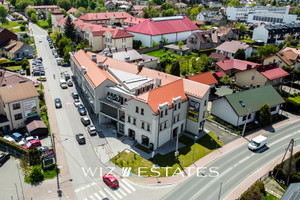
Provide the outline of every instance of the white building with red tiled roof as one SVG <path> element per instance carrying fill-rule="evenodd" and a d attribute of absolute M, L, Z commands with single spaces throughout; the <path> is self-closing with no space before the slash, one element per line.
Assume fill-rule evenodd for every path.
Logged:
<path fill-rule="evenodd" d="M 102 24 L 113 25 L 116 23 L 118 23 L 123 24 L 124 20 L 129 17 L 131 17 L 132 16 L 125 12 L 106 12 L 102 13 L 88 13 L 78 18 L 81 20 L 85 22 L 96 24 Z"/>
<path fill-rule="evenodd" d="M 153 42 L 160 43 L 165 37 L 169 43 L 177 42 L 186 40 L 191 34 L 199 30 L 199 29 L 188 17 L 176 16 L 172 17 L 168 17 L 154 18 L 146 20 L 138 24 L 133 26 L 126 29 L 127 32 L 134 35 L 134 40 L 140 40 L 143 46 L 151 47 Z"/>
<path fill-rule="evenodd" d="M 130 137 L 147 148 L 154 150 L 171 140 L 184 131 L 188 131 L 196 136 L 203 127 L 205 120 L 210 87 L 206 85 L 154 70 L 145 67 L 141 64 L 137 65 L 112 59 L 112 58 L 94 54 L 83 50 L 80 50 L 70 56 L 71 68 L 79 87 L 87 98 L 90 106 L 94 113 L 98 114 L 100 123 L 108 123 L 112 122 L 116 125 L 118 133 L 126 135 Z"/>
<path fill-rule="evenodd" d="M 37 12 L 38 17 L 40 14 L 45 13 L 45 18 L 47 19 L 50 12 L 53 11 L 61 9 L 58 5 L 42 5 L 38 6 L 28 5 L 24 10 L 24 12 L 26 16 L 26 17 L 30 17 L 31 16 L 27 16 L 27 10 L 31 8 L 35 9 Z"/>

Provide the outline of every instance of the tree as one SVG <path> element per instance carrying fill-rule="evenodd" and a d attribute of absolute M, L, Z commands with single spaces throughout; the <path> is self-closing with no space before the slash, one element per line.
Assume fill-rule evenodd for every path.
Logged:
<path fill-rule="evenodd" d="M 90 8 L 93 10 L 95 10 L 96 6 L 96 2 L 95 1 L 91 1 L 90 4 Z"/>
<path fill-rule="evenodd" d="M 28 155 L 23 154 L 21 158 L 20 159 L 20 165 L 19 163 L 21 170 L 25 173 L 23 174 L 28 175 L 29 169 L 30 171 L 29 159 Z"/>
<path fill-rule="evenodd" d="M 28 5 L 34 5 L 34 2 L 31 0 L 16 0 L 16 6 L 18 9 L 23 11 Z"/>
<path fill-rule="evenodd" d="M 2 5 L 0 5 L 0 21 L 2 25 L 3 23 L 3 25 L 7 23 L 7 19 L 6 18 L 8 14 L 6 8 Z"/>
<path fill-rule="evenodd" d="M 38 17 L 37 17 L 36 13 L 32 13 L 30 18 L 32 21 L 32 22 L 36 23 L 38 21 Z"/>
<path fill-rule="evenodd" d="M 238 49 L 234 55 L 234 59 L 245 60 L 246 58 L 245 54 L 245 50 L 240 48 L 241 49 Z"/>
<path fill-rule="evenodd" d="M 258 52 L 258 55 L 262 58 L 266 57 L 279 51 L 279 48 L 278 47 L 274 45 L 270 45 L 266 44 L 265 46 L 261 46 L 257 48 Z"/>
<path fill-rule="evenodd" d="M 174 9 L 175 8 L 174 4 L 171 4 L 166 2 L 162 4 L 161 7 L 162 10 L 167 10 L 173 8 Z"/>
<path fill-rule="evenodd" d="M 175 63 L 175 64 L 172 65 L 170 70 L 170 74 L 177 76 L 180 76 L 180 65 L 178 61 L 178 59 Z"/>
<path fill-rule="evenodd" d="M 86 13 L 86 9 L 82 7 L 79 7 L 78 10 L 83 13 Z"/>
<path fill-rule="evenodd" d="M 160 58 L 160 60 L 161 66 L 164 70 L 168 63 L 169 64 L 174 64 L 177 60 L 177 56 L 173 54 L 172 54 L 168 51 L 165 55 Z"/>
<path fill-rule="evenodd" d="M 31 17 L 32 13 L 35 13 L 36 15 L 36 10 L 33 8 L 29 8 L 26 13 L 28 17 Z"/>
<path fill-rule="evenodd" d="M 228 76 L 230 75 L 227 75 L 223 76 L 220 80 L 220 82 L 224 83 L 226 85 L 231 85 L 232 83 L 232 81 L 230 77 Z"/>
<path fill-rule="evenodd" d="M 167 44 L 168 42 L 168 38 L 167 40 L 164 36 L 160 42 L 162 44 Z"/>
<path fill-rule="evenodd" d="M 49 27 L 52 27 L 52 18 L 51 20 L 52 11 L 50 11 L 50 14 L 49 12 L 47 20 Z"/>
<path fill-rule="evenodd" d="M 57 3 L 60 7 L 66 10 L 69 10 L 71 7 L 71 1 L 69 0 L 58 0 Z"/>
<path fill-rule="evenodd" d="M 178 42 L 178 47 L 180 48 L 185 44 L 181 41 Z"/>
<path fill-rule="evenodd" d="M 65 23 L 65 28 L 64 35 L 72 40 L 76 39 L 75 38 L 75 26 L 72 22 L 72 20 L 70 16 L 68 16 Z"/>
<path fill-rule="evenodd" d="M 89 45 L 89 41 L 86 39 L 83 40 L 82 39 L 78 45 L 77 44 L 76 51 L 80 49 L 83 49 L 91 47 Z"/>
<path fill-rule="evenodd" d="M 41 155 L 40 151 L 36 148 L 29 150 L 29 162 L 30 166 L 41 165 L 42 161 Z"/>
<path fill-rule="evenodd" d="M 264 104 L 260 109 L 256 116 L 256 119 L 261 127 L 268 126 L 266 125 L 271 125 L 272 121 L 271 112 L 271 110 L 268 104 Z"/>
<path fill-rule="evenodd" d="M 21 31 L 25 31 L 25 29 L 26 29 L 24 25 L 21 25 L 20 28 Z"/>
<path fill-rule="evenodd" d="M 220 24 L 215 22 L 213 25 L 213 27 L 219 27 L 220 25 Z"/>
<path fill-rule="evenodd" d="M 228 5 L 229 6 L 231 6 L 232 7 L 241 5 L 239 0 L 233 0 L 229 2 Z"/>
<path fill-rule="evenodd" d="M 151 47 L 154 47 L 159 45 L 159 43 L 154 41 L 153 39 L 152 42 Z"/>
<path fill-rule="evenodd" d="M 142 47 L 142 42 L 139 40 L 133 40 L 133 48 L 136 49 L 140 49 L 141 45 Z"/>
<path fill-rule="evenodd" d="M 31 169 L 29 176 L 30 183 L 36 183 L 40 182 L 44 180 L 44 176 L 42 170 L 40 166 L 32 166 Z"/>
<path fill-rule="evenodd" d="M 62 57 L 64 56 L 64 48 L 68 45 L 70 45 L 71 41 L 71 39 L 70 39 L 65 36 L 63 36 L 59 41 L 57 47 L 58 45 L 57 51 L 61 58 Z"/>

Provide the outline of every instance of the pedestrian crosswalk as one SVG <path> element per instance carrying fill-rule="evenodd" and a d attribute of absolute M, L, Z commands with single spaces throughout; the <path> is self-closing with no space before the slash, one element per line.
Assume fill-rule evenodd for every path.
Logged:
<path fill-rule="evenodd" d="M 93 194 L 89 194 L 87 198 L 86 196 L 83 200 L 101 200 L 107 198 L 107 199 L 116 200 L 120 200 L 124 198 L 125 197 L 129 196 L 132 192 L 136 191 L 136 190 L 129 182 L 124 179 L 120 179 L 122 180 L 119 180 L 119 188 L 115 189 L 111 189 L 105 186 L 106 187 L 100 188 L 101 189 L 97 192 L 93 192 Z M 83 190 L 91 187 L 96 185 L 96 183 L 92 183 L 88 185 L 87 186 L 76 189 L 75 192 L 77 193 Z"/>

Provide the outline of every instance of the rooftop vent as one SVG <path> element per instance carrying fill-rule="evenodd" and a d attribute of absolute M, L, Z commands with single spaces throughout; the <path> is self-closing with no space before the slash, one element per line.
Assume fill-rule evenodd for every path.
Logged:
<path fill-rule="evenodd" d="M 102 61 L 98 61 L 98 67 L 101 69 L 103 69 L 103 65 Z"/>
<path fill-rule="evenodd" d="M 104 56 L 108 57 L 106 56 L 108 56 L 108 52 L 106 50 L 104 53 Z"/>
<path fill-rule="evenodd" d="M 160 87 L 161 85 L 161 78 L 156 78 L 156 83 L 157 87 Z"/>
<path fill-rule="evenodd" d="M 93 60 L 96 64 L 97 60 L 97 55 L 96 54 L 92 54 L 91 56 L 92 62 Z"/>
<path fill-rule="evenodd" d="M 88 50 L 89 52 L 89 48 L 84 48 L 85 54 Z"/>
<path fill-rule="evenodd" d="M 141 62 L 139 63 L 138 64 L 138 71 L 141 72 L 143 68 L 144 64 L 145 63 Z"/>
<path fill-rule="evenodd" d="M 126 62 L 130 62 L 130 56 L 126 56 L 125 59 Z"/>
<path fill-rule="evenodd" d="M 81 70 L 85 73 L 86 73 L 87 69 L 85 66 L 81 66 Z"/>

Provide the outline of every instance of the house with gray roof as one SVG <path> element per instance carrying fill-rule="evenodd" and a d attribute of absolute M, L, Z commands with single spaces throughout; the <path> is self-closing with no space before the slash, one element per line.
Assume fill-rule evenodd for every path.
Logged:
<path fill-rule="evenodd" d="M 225 16 L 221 14 L 214 16 L 211 21 L 211 23 L 212 25 L 216 23 L 217 23 L 221 26 L 222 26 L 226 25 L 227 21 L 227 20 L 226 16 Z"/>
<path fill-rule="evenodd" d="M 219 14 L 219 11 L 202 11 L 198 13 L 196 17 L 196 20 L 201 20 L 205 22 L 211 22 L 214 16 L 215 16 Z"/>
<path fill-rule="evenodd" d="M 284 100 L 277 92 L 273 87 L 269 85 L 269 86 L 260 87 L 258 88 L 235 93 L 228 95 L 226 95 L 213 101 L 211 109 L 211 114 L 237 127 L 243 125 L 243 124 L 251 122 L 255 120 L 256 114 L 264 104 L 268 104 L 271 110 L 271 115 L 278 114 L 281 104 L 284 103 Z M 249 113 L 247 121 L 247 113 Z"/>
<path fill-rule="evenodd" d="M 229 41 L 221 44 L 214 49 L 216 49 L 216 53 L 224 55 L 231 59 L 235 58 L 234 57 L 235 52 L 236 53 L 238 49 L 243 49 L 245 50 L 245 54 L 246 58 L 250 57 L 251 55 L 253 50 L 252 47 L 245 43 L 237 41 Z"/>

